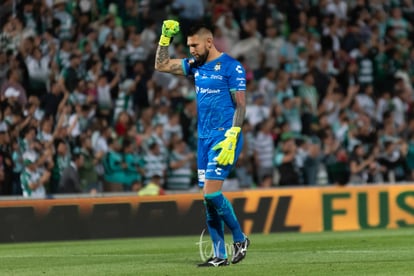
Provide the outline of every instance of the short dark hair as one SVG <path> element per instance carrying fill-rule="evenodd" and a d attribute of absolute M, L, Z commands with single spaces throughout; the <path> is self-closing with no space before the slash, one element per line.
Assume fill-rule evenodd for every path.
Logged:
<path fill-rule="evenodd" d="M 208 32 L 212 34 L 213 34 L 213 30 L 214 30 L 212 26 L 207 24 L 201 23 L 196 23 L 190 28 L 187 34 L 187 36 L 192 36 L 200 33 L 201 32 Z"/>

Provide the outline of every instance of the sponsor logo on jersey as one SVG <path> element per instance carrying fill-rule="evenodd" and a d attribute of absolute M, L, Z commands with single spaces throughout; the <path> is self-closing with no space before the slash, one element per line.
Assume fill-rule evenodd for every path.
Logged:
<path fill-rule="evenodd" d="M 223 76 L 221 75 L 212 75 L 211 74 L 210 79 L 215 79 L 222 80 L 223 78 Z"/>
<path fill-rule="evenodd" d="M 221 68 L 221 63 L 219 62 L 218 61 L 214 67 L 214 70 L 217 71 L 219 71 Z"/>
<path fill-rule="evenodd" d="M 235 69 L 239 74 L 243 73 L 243 70 L 241 65 L 237 65 Z"/>
<path fill-rule="evenodd" d="M 207 94 L 211 94 L 220 93 L 220 89 L 215 89 L 205 88 L 201 88 L 197 86 L 196 87 L 196 93 Z"/>
<path fill-rule="evenodd" d="M 216 167 L 215 172 L 217 175 L 221 175 L 222 173 L 222 168 L 217 168 Z"/>

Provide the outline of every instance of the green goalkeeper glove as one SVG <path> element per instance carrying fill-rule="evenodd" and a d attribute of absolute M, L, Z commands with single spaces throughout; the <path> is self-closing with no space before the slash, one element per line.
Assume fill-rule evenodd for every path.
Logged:
<path fill-rule="evenodd" d="M 171 38 L 178 33 L 180 29 L 179 26 L 179 22 L 178 22 L 174 20 L 164 20 L 163 22 L 162 29 L 162 33 L 159 41 L 159 45 L 162 46 L 169 46 L 171 41 Z"/>
<path fill-rule="evenodd" d="M 213 147 L 213 150 L 217 150 L 222 149 L 216 158 L 217 163 L 220 165 L 232 165 L 234 161 L 235 157 L 235 152 L 237 141 L 238 136 L 242 128 L 238 127 L 232 127 L 226 131 L 225 136 L 226 138 L 222 141 Z"/>

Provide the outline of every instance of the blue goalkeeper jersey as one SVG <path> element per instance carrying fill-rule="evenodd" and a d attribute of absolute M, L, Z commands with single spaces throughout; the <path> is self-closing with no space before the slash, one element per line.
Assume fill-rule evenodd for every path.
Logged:
<path fill-rule="evenodd" d="M 232 127 L 234 111 L 236 106 L 232 98 L 231 93 L 238 91 L 246 91 L 246 83 L 245 70 L 239 61 L 224 53 L 219 57 L 200 66 L 190 65 L 190 59 L 184 59 L 182 64 L 185 75 L 193 75 L 195 82 L 195 89 L 197 96 L 198 135 L 199 138 L 206 138 L 217 135 L 217 130 L 222 131 Z"/>

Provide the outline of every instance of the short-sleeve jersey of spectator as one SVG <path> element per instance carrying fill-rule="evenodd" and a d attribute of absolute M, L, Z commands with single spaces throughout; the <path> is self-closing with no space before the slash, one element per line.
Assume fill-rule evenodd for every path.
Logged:
<path fill-rule="evenodd" d="M 227 54 L 223 53 L 221 56 L 200 66 L 190 65 L 190 59 L 184 59 L 182 64 L 185 75 L 194 75 L 195 87 L 197 96 L 198 138 L 206 138 L 216 135 L 216 130 L 225 130 L 231 127 L 233 122 L 233 117 L 236 107 L 231 96 L 233 92 L 246 90 L 246 82 L 245 71 L 243 67 L 238 61 Z"/>

